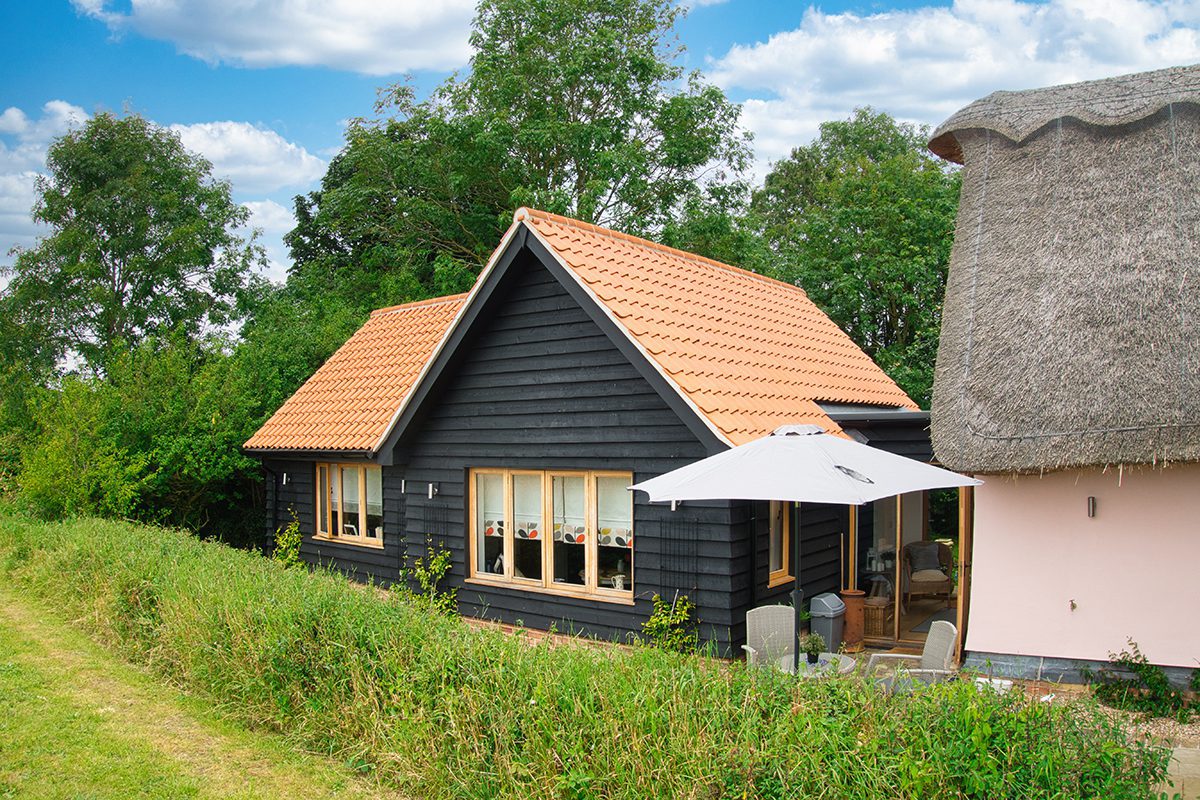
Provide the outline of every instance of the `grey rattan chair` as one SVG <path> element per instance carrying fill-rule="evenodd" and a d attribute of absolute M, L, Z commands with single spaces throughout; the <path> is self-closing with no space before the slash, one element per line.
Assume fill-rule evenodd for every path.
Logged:
<path fill-rule="evenodd" d="M 743 647 L 747 655 L 747 663 L 752 666 L 776 666 L 779 658 L 793 653 L 795 648 L 794 633 L 794 612 L 791 606 L 773 605 L 753 609 L 746 614 L 747 642 Z"/>
<path fill-rule="evenodd" d="M 921 655 L 910 655 L 879 653 L 870 656 L 865 674 L 868 679 L 872 677 L 877 666 L 886 663 L 891 663 L 905 668 L 903 672 L 903 680 L 897 681 L 897 675 L 880 681 L 890 690 L 911 686 L 913 682 L 934 683 L 948 680 L 956 674 L 954 663 L 954 652 L 958 633 L 956 627 L 949 622 L 939 620 L 932 623 Z"/>

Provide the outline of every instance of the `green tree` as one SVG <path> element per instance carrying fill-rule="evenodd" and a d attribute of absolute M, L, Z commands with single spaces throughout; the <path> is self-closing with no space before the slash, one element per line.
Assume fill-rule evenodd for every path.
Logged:
<path fill-rule="evenodd" d="M 480 118 L 487 133 L 505 146 L 517 201 L 634 233 L 655 232 L 671 221 L 680 201 L 696 193 L 698 184 L 724 177 L 723 171 L 741 172 L 749 159 L 748 140 L 736 127 L 741 109 L 696 73 L 686 74 L 675 62 L 682 51 L 672 32 L 684 9 L 668 0 L 482 0 L 471 39 L 475 52 L 467 78 L 447 83 L 442 93 L 456 113 Z"/>
<path fill-rule="evenodd" d="M 39 434 L 24 450 L 20 480 L 24 497 L 36 513 L 49 517 L 83 513 L 130 518 L 175 525 L 243 544 L 261 537 L 260 465 L 238 449 L 269 413 L 265 378 L 227 354 L 228 342 L 217 336 L 198 340 L 179 334 L 147 339 L 132 349 L 112 356 L 104 377 L 67 375 L 57 390 L 44 393 L 36 409 Z"/>
<path fill-rule="evenodd" d="M 748 137 L 736 125 L 740 110 L 716 88 L 679 68 L 672 30 L 683 11 L 669 0 L 484 0 L 479 4 L 471 41 L 475 51 L 468 74 L 447 79 L 427 100 L 417 101 L 409 85 L 395 85 L 382 93 L 376 117 L 352 122 L 343 152 L 332 163 L 319 191 L 296 199 L 297 227 L 288 238 L 300 284 L 310 294 L 336 293 L 380 305 L 466 288 L 499 239 L 517 205 L 531 205 L 635 233 L 659 234 L 688 206 L 709 200 L 712 187 L 733 186 L 749 158 Z"/>
<path fill-rule="evenodd" d="M 862 107 L 847 120 L 822 124 L 818 139 L 774 165 L 751 204 L 773 256 L 766 270 L 775 277 L 799 285 L 917 402 L 928 408 L 947 270 L 954 228 L 960 182 L 958 173 L 926 152 L 927 129 L 896 122 L 891 116 Z"/>
<path fill-rule="evenodd" d="M 229 183 L 212 179 L 210 163 L 183 147 L 177 135 L 133 114 L 121 118 L 103 112 L 53 143 L 47 153 L 47 175 L 38 179 L 33 218 L 52 229 L 34 248 L 18 252 L 2 305 L 6 310 L 19 311 L 24 329 L 37 346 L 39 361 L 61 363 L 66 359 L 95 372 L 103 372 L 113 355 L 155 333 L 181 331 L 196 337 L 212 326 L 226 325 L 238 315 L 237 298 L 251 280 L 251 268 L 262 260 L 261 249 L 236 235 L 233 230 L 247 221 L 248 211 L 231 200 Z"/>

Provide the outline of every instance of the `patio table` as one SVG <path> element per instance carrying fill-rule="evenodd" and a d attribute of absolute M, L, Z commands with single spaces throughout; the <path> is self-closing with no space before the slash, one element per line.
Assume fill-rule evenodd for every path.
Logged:
<path fill-rule="evenodd" d="M 798 677 L 817 677 L 837 674 L 844 675 L 852 673 L 856 666 L 855 658 L 843 654 L 828 652 L 821 652 L 816 664 L 808 664 L 806 656 L 802 655 L 799 664 Z M 781 670 L 790 674 L 793 670 L 793 655 L 790 653 L 777 659 L 777 666 Z"/>

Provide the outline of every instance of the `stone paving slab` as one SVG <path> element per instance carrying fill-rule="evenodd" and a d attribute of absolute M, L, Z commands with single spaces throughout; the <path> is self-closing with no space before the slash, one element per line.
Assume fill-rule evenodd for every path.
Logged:
<path fill-rule="evenodd" d="M 1177 748 L 1173 751 L 1173 755 L 1169 768 L 1168 775 L 1175 785 L 1172 789 L 1162 785 L 1157 791 L 1165 793 L 1168 798 L 1178 797 L 1182 800 L 1200 800 L 1200 749 L 1192 748 Z"/>

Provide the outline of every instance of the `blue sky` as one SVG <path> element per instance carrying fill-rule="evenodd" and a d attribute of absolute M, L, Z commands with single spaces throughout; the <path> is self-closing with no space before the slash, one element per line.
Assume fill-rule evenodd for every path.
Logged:
<path fill-rule="evenodd" d="M 178 131 L 186 145 L 210 158 L 218 175 L 232 180 L 236 200 L 248 204 L 271 257 L 270 277 L 281 279 L 287 264 L 281 237 L 291 226 L 291 198 L 316 186 L 328 160 L 339 148 L 346 118 L 370 115 L 377 89 L 410 74 L 424 92 L 453 70 L 466 68 L 470 53 L 467 37 L 474 3 L 469 0 L 40 0 L 6 3 L 0 13 L 0 214 L 0 264 L 10 263 L 9 248 L 33 245 L 39 232 L 28 217 L 47 143 L 98 110 L 131 110 Z M 821 121 L 846 117 L 855 106 L 870 104 L 907 121 L 935 125 L 961 106 L 996 89 L 1021 89 L 1200 61 L 1200 3 L 1128 0 L 959 0 L 955 2 L 823 2 L 814 5 L 756 0 L 694 1 L 678 31 L 687 67 L 701 70 L 743 106 L 743 125 L 755 133 L 756 174 L 814 136 Z"/>

